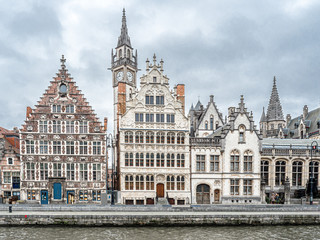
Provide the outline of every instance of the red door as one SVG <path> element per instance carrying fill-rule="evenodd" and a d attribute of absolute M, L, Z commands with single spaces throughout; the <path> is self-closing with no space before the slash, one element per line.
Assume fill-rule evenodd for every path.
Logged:
<path fill-rule="evenodd" d="M 164 184 L 160 183 L 158 184 L 157 185 L 157 191 L 156 189 L 157 193 L 157 197 L 162 198 L 164 197 Z"/>

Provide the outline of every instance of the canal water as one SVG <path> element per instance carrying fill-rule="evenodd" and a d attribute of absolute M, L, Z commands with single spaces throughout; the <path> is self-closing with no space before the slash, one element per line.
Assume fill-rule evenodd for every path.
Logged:
<path fill-rule="evenodd" d="M 47 240 L 54 239 L 68 239 L 91 240 L 106 239 L 110 240 L 117 239 L 141 240 L 145 239 L 152 240 L 160 239 L 162 240 L 173 239 L 194 239 L 198 240 L 207 239 L 217 239 L 221 240 L 236 239 L 244 239 L 248 240 L 255 239 L 265 239 L 269 240 L 282 239 L 306 239 L 310 240 L 315 239 L 320 239 L 320 226 L 268 226 L 250 227 L 238 226 L 236 227 L 117 227 L 119 228 L 113 227 L 59 227 L 0 227 L 0 239 L 4 239 L 8 240 L 15 239 L 43 239 Z"/>

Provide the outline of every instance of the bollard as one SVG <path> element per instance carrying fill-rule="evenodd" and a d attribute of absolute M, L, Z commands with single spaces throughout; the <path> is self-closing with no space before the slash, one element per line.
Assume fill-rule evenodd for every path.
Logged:
<path fill-rule="evenodd" d="M 12 205 L 9 205 L 9 213 L 12 213 Z"/>

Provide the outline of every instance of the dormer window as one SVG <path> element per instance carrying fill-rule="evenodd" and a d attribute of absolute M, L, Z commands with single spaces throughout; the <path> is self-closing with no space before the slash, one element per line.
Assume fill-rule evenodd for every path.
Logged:
<path fill-rule="evenodd" d="M 241 125 L 240 127 L 239 125 L 239 143 L 245 143 L 245 126 Z"/>
<path fill-rule="evenodd" d="M 59 91 L 62 96 L 65 96 L 67 93 L 67 86 L 65 84 L 61 84 L 59 88 Z"/>
<path fill-rule="evenodd" d="M 153 77 L 153 83 L 156 83 L 157 81 L 157 77 Z"/>
<path fill-rule="evenodd" d="M 66 113 L 74 113 L 74 105 L 67 105 L 66 108 Z"/>
<path fill-rule="evenodd" d="M 12 165 L 13 163 L 13 159 L 11 158 L 6 159 L 8 160 L 8 165 Z"/>
<path fill-rule="evenodd" d="M 61 105 L 52 105 L 52 112 L 55 113 L 61 113 Z"/>

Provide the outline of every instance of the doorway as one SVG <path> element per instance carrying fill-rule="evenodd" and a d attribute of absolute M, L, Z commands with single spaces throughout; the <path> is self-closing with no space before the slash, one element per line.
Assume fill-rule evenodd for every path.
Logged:
<path fill-rule="evenodd" d="M 73 204 L 75 200 L 75 195 L 74 191 L 67 191 L 67 204 Z"/>
<path fill-rule="evenodd" d="M 220 201 L 220 191 L 221 190 L 217 189 L 214 191 L 214 201 L 215 203 L 219 203 Z"/>
<path fill-rule="evenodd" d="M 162 183 L 158 183 L 156 189 L 157 193 L 157 197 L 162 198 L 164 197 L 164 184 Z"/>
<path fill-rule="evenodd" d="M 41 190 L 41 204 L 48 204 L 48 191 L 46 190 Z"/>
<path fill-rule="evenodd" d="M 206 184 L 201 184 L 197 186 L 196 197 L 197 204 L 210 204 L 210 187 Z"/>
<path fill-rule="evenodd" d="M 62 196 L 61 191 L 61 183 L 54 183 L 53 186 L 54 193 L 53 196 L 54 194 L 54 199 L 56 200 L 60 200 L 61 198 L 61 194 Z"/>

